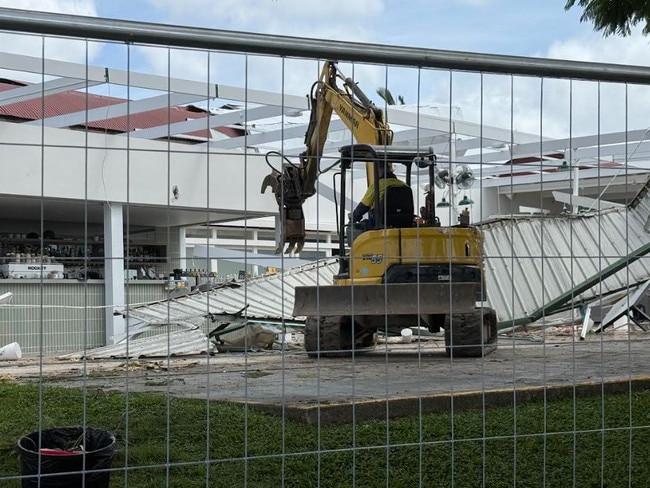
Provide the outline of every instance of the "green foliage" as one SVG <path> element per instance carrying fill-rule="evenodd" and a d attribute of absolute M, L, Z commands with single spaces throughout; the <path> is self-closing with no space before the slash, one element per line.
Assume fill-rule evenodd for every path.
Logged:
<path fill-rule="evenodd" d="M 384 87 L 379 87 L 376 91 L 379 96 L 385 101 L 387 105 L 396 105 L 395 100 L 390 90 Z M 400 105 L 405 105 L 405 100 L 402 95 L 398 95 L 398 100 Z"/>
<path fill-rule="evenodd" d="M 650 31 L 650 0 L 568 0 L 564 8 L 568 10 L 577 5 L 583 8 L 584 10 L 580 20 L 583 22 L 593 22 L 595 31 L 601 31 L 605 37 L 614 34 L 626 36 L 631 34 L 631 28 L 638 23 L 646 23 L 642 33 L 647 35 Z"/>
<path fill-rule="evenodd" d="M 392 94 L 390 90 L 384 87 L 379 87 L 376 91 L 379 96 L 385 101 L 387 105 L 395 105 L 395 101 Z"/>
<path fill-rule="evenodd" d="M 3 413 L 0 419 L 0 487 L 20 487 L 16 442 L 20 436 L 46 427 L 84 424 L 114 432 L 118 441 L 118 451 L 114 460 L 110 487 L 153 488 L 164 486 L 189 488 L 211 486 L 362 487 L 440 487 L 645 486 L 650 475 L 650 392 L 516 405 L 512 408 L 416 416 L 392 420 L 323 427 L 300 424 L 257 412 L 243 405 L 173 397 L 157 394 L 124 394 L 92 390 L 63 389 L 0 383 Z"/>

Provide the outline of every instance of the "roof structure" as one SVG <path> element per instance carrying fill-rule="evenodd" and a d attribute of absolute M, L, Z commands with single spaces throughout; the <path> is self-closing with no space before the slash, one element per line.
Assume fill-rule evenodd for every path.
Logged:
<path fill-rule="evenodd" d="M 197 134 L 204 138 L 203 142 L 217 148 L 264 151 L 281 145 L 287 157 L 296 156 L 303 150 L 303 138 L 308 122 L 295 114 L 309 110 L 307 97 L 169 77 L 1 52 L 3 68 L 18 73 L 42 75 L 46 81 L 30 84 L 5 80 L 0 83 L 0 114 L 17 117 L 50 127 L 72 127 L 83 125 L 97 129 L 123 131 L 133 137 L 153 139 Z M 431 146 L 441 158 L 449 158 L 450 142 L 454 143 L 457 163 L 499 164 L 528 157 L 539 157 L 540 153 L 562 153 L 572 161 L 597 162 L 605 158 L 628 162 L 650 159 L 650 141 L 646 141 L 648 130 L 641 130 L 558 139 L 461 120 L 453 110 L 446 116 L 425 107 L 385 106 L 387 118 L 395 132 L 394 145 Z M 85 93 L 106 86 L 129 87 L 151 95 L 135 100 L 127 100 Z M 271 130 L 251 131 L 246 129 L 269 126 L 279 117 L 286 122 Z M 330 128 L 330 134 L 345 129 L 344 124 L 334 116 Z M 325 152 L 335 153 L 341 142 L 334 138 L 325 145 Z M 230 137 L 218 139 L 208 133 L 208 129 L 224 132 Z M 501 167 L 490 172 L 511 173 L 509 168 Z M 226 106 L 224 110 L 210 109 L 218 106 Z"/>
<path fill-rule="evenodd" d="M 152 109 L 141 112 L 129 110 L 129 103 L 123 99 L 74 90 L 56 93 L 38 92 L 35 85 L 26 83 L 0 79 L 0 117 L 18 122 L 35 121 L 50 126 L 54 123 L 64 123 L 71 128 L 84 128 L 97 131 L 106 131 L 113 134 L 130 132 L 159 127 L 196 119 L 206 119 L 211 113 L 194 105 L 177 105 Z M 204 141 L 215 138 L 214 132 L 206 129 L 171 135 L 177 140 L 191 138 Z M 243 135 L 245 129 L 223 126 L 218 126 L 213 129 L 229 137 L 235 137 Z M 112 116 L 120 105 L 127 105 L 126 114 Z M 28 98 L 14 93 L 29 90 L 38 97 Z"/>

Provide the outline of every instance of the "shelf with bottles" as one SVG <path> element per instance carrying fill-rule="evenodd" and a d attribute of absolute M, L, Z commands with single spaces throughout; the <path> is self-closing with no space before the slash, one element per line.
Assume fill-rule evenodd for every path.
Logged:
<path fill-rule="evenodd" d="M 167 263 L 167 249 L 165 245 L 141 244 L 135 244 L 131 243 L 128 247 L 128 253 L 125 253 L 125 261 L 131 264 L 144 264 Z"/>
<path fill-rule="evenodd" d="M 38 239 L 0 239 L 0 262 L 31 263 L 43 263 L 58 262 L 74 264 L 80 263 L 93 262 L 103 265 L 104 259 L 104 242 L 94 241 L 86 243 L 72 240 L 51 240 L 42 241 Z M 130 243 L 125 249 L 124 259 L 131 264 L 151 264 L 167 262 L 166 251 L 166 246 L 162 245 L 142 244 L 136 244 Z"/>

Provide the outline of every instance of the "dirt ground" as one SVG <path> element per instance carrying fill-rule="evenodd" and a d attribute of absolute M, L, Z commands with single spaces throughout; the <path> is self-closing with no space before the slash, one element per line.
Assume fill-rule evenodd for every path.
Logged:
<path fill-rule="evenodd" d="M 550 388 L 611 383 L 623 383 L 646 378 L 650 373 L 650 332 L 609 331 L 580 340 L 573 329 L 567 327 L 517 333 L 514 337 L 500 337 L 498 350 L 483 358 L 450 359 L 445 353 L 444 342 L 440 338 L 407 344 L 391 342 L 378 345 L 374 351 L 348 359 L 309 359 L 298 343 L 289 349 L 242 353 L 229 353 L 181 358 L 81 361 L 62 361 L 55 358 L 33 358 L 0 363 L 0 378 L 26 382 L 42 381 L 51 386 L 98 388 L 106 391 L 157 392 L 186 397 L 243 402 L 273 408 L 305 409 L 312 406 L 334 405 L 413 400 L 421 405 L 421 398 L 448 398 L 452 395 L 479 393 L 485 402 L 485 392 L 508 392 L 537 389 L 541 392 Z"/>

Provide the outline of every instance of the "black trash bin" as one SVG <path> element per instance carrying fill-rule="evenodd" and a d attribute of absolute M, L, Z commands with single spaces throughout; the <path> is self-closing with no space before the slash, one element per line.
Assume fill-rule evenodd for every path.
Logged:
<path fill-rule="evenodd" d="M 108 488 L 113 457 L 116 449 L 116 443 L 114 435 L 106 431 L 87 427 L 62 427 L 37 431 L 19 438 L 18 444 L 23 488 Z"/>

